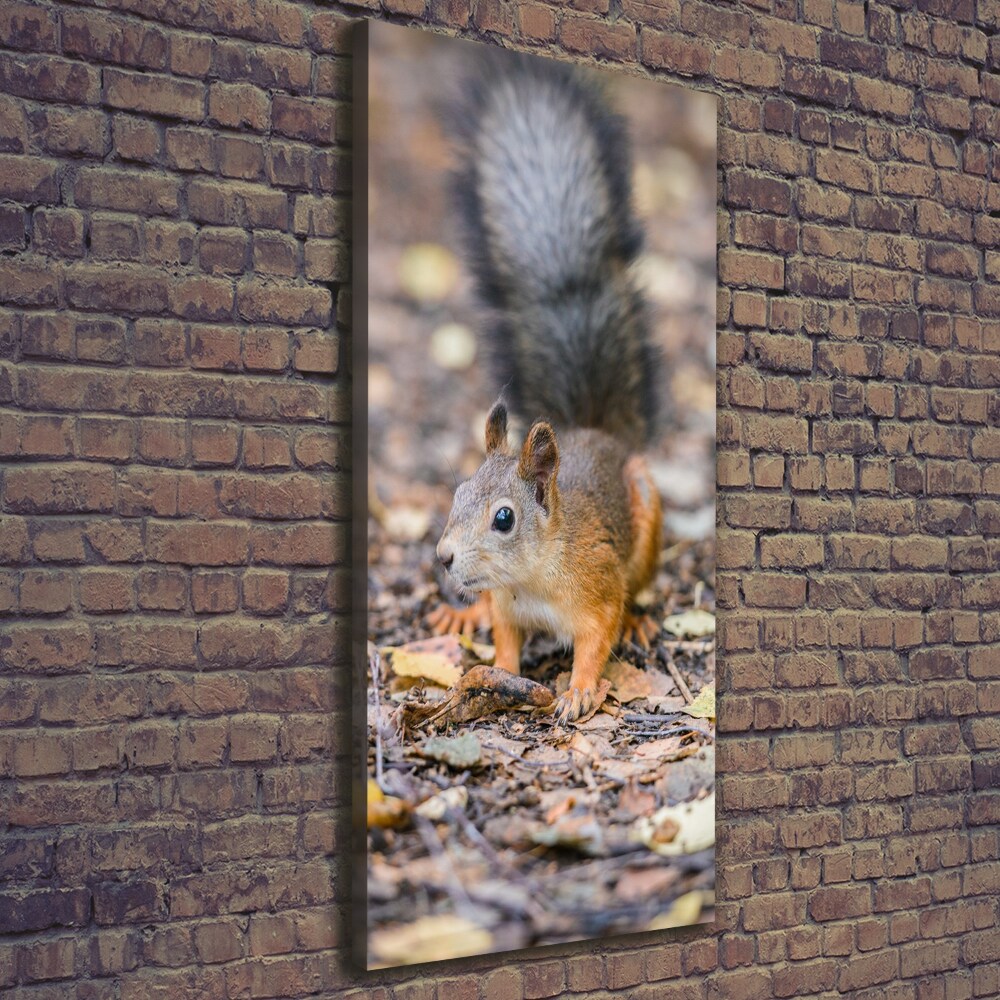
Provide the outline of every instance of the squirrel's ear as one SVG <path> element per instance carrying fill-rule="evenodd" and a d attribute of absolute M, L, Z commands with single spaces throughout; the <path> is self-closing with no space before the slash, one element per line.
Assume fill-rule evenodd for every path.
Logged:
<path fill-rule="evenodd" d="M 548 512 L 550 511 L 552 494 L 559 462 L 558 449 L 554 430 L 547 422 L 541 421 L 532 425 L 522 448 L 518 465 L 518 474 L 524 479 L 535 484 L 537 502 Z"/>
<path fill-rule="evenodd" d="M 486 422 L 485 437 L 487 455 L 498 450 L 502 451 L 506 450 L 507 442 L 507 410 L 502 400 L 497 400 L 489 412 Z"/>

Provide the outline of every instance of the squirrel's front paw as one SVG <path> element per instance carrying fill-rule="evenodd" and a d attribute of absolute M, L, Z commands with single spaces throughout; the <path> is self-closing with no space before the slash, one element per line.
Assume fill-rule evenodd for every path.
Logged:
<path fill-rule="evenodd" d="M 596 696 L 596 687 L 581 688 L 571 687 L 557 700 L 554 713 L 556 720 L 561 726 L 574 721 L 588 713 L 592 707 Z"/>
<path fill-rule="evenodd" d="M 491 622 L 490 609 L 488 603 L 481 599 L 469 607 L 457 608 L 443 602 L 425 618 L 433 634 L 460 633 L 469 637 L 479 628 L 489 629 Z"/>

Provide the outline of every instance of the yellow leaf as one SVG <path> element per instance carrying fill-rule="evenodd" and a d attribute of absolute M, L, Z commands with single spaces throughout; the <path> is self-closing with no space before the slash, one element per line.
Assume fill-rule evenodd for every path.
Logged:
<path fill-rule="evenodd" d="M 367 827 L 393 828 L 405 825 L 409 820 L 409 807 L 404 800 L 391 796 L 386 796 L 374 780 L 368 779 L 367 809 Z"/>
<path fill-rule="evenodd" d="M 716 714 L 715 684 L 711 683 L 704 687 L 691 704 L 680 708 L 683 712 L 697 718 L 714 719 Z"/>
<path fill-rule="evenodd" d="M 715 615 L 700 609 L 693 609 L 682 613 L 668 616 L 663 622 L 663 628 L 674 635 L 680 637 L 698 638 L 715 633 Z"/>
<path fill-rule="evenodd" d="M 496 655 L 495 646 L 475 642 L 470 637 L 463 634 L 457 636 L 459 644 L 467 650 L 473 653 L 476 658 L 482 663 L 489 665 L 493 664 Z"/>
<path fill-rule="evenodd" d="M 633 826 L 632 837 L 662 856 L 675 856 L 692 854 L 713 846 L 715 842 L 715 797 L 714 792 L 704 798 L 662 808 L 650 817 L 641 817 Z"/>
<path fill-rule="evenodd" d="M 382 653 L 391 652 L 391 668 L 398 677 L 414 677 L 426 679 L 445 688 L 449 688 L 459 681 L 462 674 L 461 667 L 444 654 L 432 652 L 412 652 L 400 647 L 395 649 L 383 648 Z"/>
<path fill-rule="evenodd" d="M 441 820 L 449 809 L 463 813 L 468 803 L 468 789 L 463 785 L 446 789 L 426 800 L 417 807 L 415 811 L 425 818 L 435 822 Z"/>
<path fill-rule="evenodd" d="M 377 930 L 370 935 L 371 950 L 378 961 L 386 965 L 415 964 L 486 953 L 492 950 L 493 941 L 490 933 L 467 920 L 453 915 L 425 916 L 409 924 Z"/>
<path fill-rule="evenodd" d="M 668 911 L 657 916 L 650 924 L 647 929 L 652 931 L 687 926 L 698 922 L 703 906 L 703 894 L 699 889 L 684 894 L 675 900 Z"/>

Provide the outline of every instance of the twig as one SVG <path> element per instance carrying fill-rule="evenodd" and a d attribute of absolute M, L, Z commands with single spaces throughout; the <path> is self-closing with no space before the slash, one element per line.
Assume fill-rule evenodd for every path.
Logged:
<path fill-rule="evenodd" d="M 670 730 L 664 733 L 662 730 L 638 730 L 631 733 L 632 736 L 641 737 L 658 737 L 665 738 L 673 736 L 680 736 L 686 734 L 696 734 L 705 737 L 708 735 L 703 730 L 692 727 L 678 727 Z"/>
<path fill-rule="evenodd" d="M 700 640 L 662 640 L 661 645 L 672 651 L 687 653 L 707 653 L 713 651 L 715 647 L 714 636 L 707 636 Z"/>
<path fill-rule="evenodd" d="M 450 858 L 437 832 L 433 823 L 416 813 L 414 817 L 416 827 L 429 854 L 439 860 L 445 870 L 447 884 L 450 894 L 456 902 L 456 909 L 467 907 L 471 908 L 474 904 L 461 882 L 457 874 Z"/>
<path fill-rule="evenodd" d="M 660 563 L 661 565 L 665 565 L 694 545 L 690 540 L 681 540 L 662 552 Z"/>
<path fill-rule="evenodd" d="M 370 662 L 372 677 L 372 687 L 375 710 L 375 779 L 380 788 L 382 787 L 384 765 L 381 729 L 381 714 L 379 690 L 380 684 L 380 667 L 381 663 L 380 654 L 376 646 Z"/>
<path fill-rule="evenodd" d="M 512 864 L 503 858 L 461 810 L 451 808 L 447 809 L 447 817 L 457 819 L 469 840 L 479 848 L 493 866 L 501 871 L 508 880 L 520 884 L 530 893 L 527 902 L 535 912 L 530 915 L 534 917 L 549 910 L 550 906 L 543 896 L 539 896 L 540 888 L 536 880 L 523 874 Z"/>
<path fill-rule="evenodd" d="M 664 662 L 676 685 L 687 703 L 691 704 L 694 700 L 692 693 L 674 664 L 671 657 L 668 655 L 661 658 Z"/>
<path fill-rule="evenodd" d="M 560 768 L 566 768 L 572 766 L 572 759 L 568 757 L 566 760 L 558 762 L 546 761 L 531 761 L 525 760 L 518 754 L 501 747 L 483 743 L 484 748 L 497 751 L 510 757 L 516 761 L 520 765 L 531 768 L 543 768 L 547 767 Z"/>
<path fill-rule="evenodd" d="M 679 712 L 658 714 L 656 713 L 645 713 L 627 712 L 622 714 L 622 720 L 626 722 L 646 722 L 673 723 L 679 721 L 684 713 Z"/>

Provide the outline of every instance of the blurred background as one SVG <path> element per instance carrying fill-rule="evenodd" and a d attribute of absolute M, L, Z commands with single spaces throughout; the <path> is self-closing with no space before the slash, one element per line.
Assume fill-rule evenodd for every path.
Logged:
<path fill-rule="evenodd" d="M 382 542 L 435 540 L 447 514 L 454 484 L 472 473 L 483 458 L 483 420 L 493 397 L 476 342 L 477 316 L 470 278 L 461 259 L 459 226 L 450 201 L 448 178 L 454 159 L 435 112 L 461 84 L 463 68 L 476 56 L 477 46 L 430 33 L 386 27 L 372 34 L 369 117 L 369 460 L 373 511 L 390 536 Z M 712 95 L 597 69 L 614 106 L 626 118 L 632 144 L 634 205 L 646 232 L 646 248 L 638 269 L 651 309 L 652 329 L 667 357 L 668 428 L 653 455 L 654 474 L 664 499 L 668 535 L 709 544 L 714 535 L 716 152 L 716 100 Z"/>

